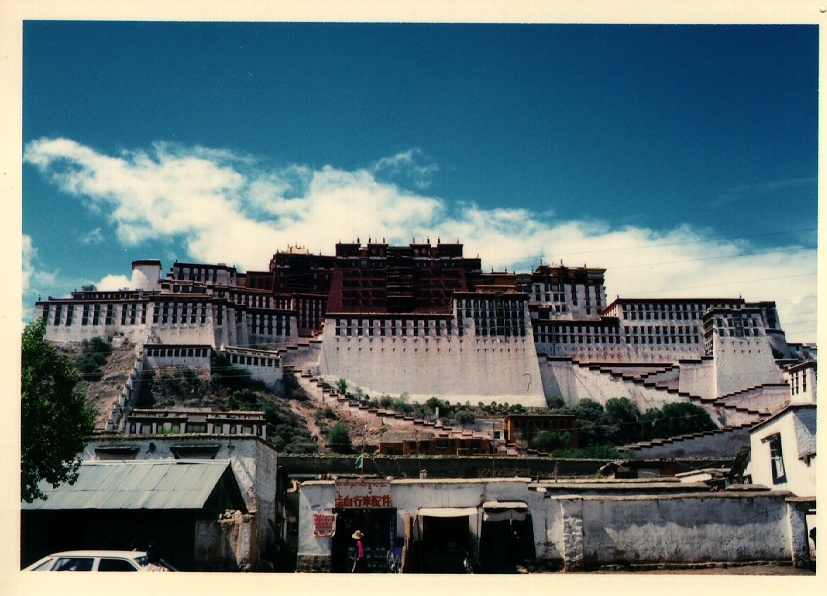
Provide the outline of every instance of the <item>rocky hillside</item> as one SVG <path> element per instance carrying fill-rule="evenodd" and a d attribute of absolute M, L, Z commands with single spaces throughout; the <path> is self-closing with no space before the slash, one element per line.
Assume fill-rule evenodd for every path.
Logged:
<path fill-rule="evenodd" d="M 218 410 L 252 409 L 265 411 L 268 440 L 287 453 L 323 453 L 330 452 L 325 436 L 334 425 L 343 424 L 360 450 L 363 432 L 358 423 L 310 399 L 291 377 L 287 378 L 285 395 L 277 395 L 263 385 L 252 380 L 244 371 L 223 364 L 213 367 L 212 374 L 202 370 L 176 366 L 162 368 L 149 373 L 136 406 L 146 408 L 195 407 L 209 407 Z M 110 412 L 117 402 L 135 363 L 135 345 L 129 344 L 116 348 L 94 339 L 92 342 L 62 344 L 56 347 L 73 361 L 82 379 L 79 387 L 97 412 L 95 430 L 103 431 Z M 368 432 L 368 444 L 376 445 L 380 432 Z"/>

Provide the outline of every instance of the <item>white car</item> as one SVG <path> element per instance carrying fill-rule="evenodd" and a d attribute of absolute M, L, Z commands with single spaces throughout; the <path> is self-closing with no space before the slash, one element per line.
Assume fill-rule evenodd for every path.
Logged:
<path fill-rule="evenodd" d="M 144 551 L 91 550 L 62 551 L 45 557 L 25 568 L 24 571 L 90 571 L 97 572 L 116 571 L 138 571 L 147 564 L 147 557 Z M 162 559 L 161 564 L 171 571 L 176 570 Z"/>

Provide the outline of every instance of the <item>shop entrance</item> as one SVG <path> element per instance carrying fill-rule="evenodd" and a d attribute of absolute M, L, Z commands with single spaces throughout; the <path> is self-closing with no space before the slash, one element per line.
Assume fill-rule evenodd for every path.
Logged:
<path fill-rule="evenodd" d="M 503 502 L 491 501 L 483 504 L 482 524 L 480 529 L 479 562 L 482 568 L 491 572 L 501 572 L 516 571 L 517 564 L 535 558 L 533 527 L 527 504 L 520 502 Z"/>
<path fill-rule="evenodd" d="M 470 519 L 469 511 L 461 509 L 457 510 L 448 509 L 440 510 L 435 509 L 427 511 L 436 515 L 423 514 L 420 510 L 419 522 L 420 526 L 419 539 L 416 545 L 418 564 L 414 566 L 414 571 L 425 573 L 464 573 L 464 561 L 471 544 Z M 474 508 L 472 514 L 477 515 Z"/>
<path fill-rule="evenodd" d="M 357 529 L 364 534 L 363 540 L 367 573 L 384 573 L 389 571 L 388 552 L 393 551 L 396 544 L 396 508 L 385 509 L 333 509 L 336 516 L 336 529 L 332 539 L 331 572 L 351 573 L 355 559 L 356 540 L 351 537 Z"/>

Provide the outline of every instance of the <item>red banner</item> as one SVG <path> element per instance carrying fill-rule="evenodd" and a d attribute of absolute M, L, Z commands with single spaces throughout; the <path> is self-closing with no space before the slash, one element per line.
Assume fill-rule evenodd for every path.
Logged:
<path fill-rule="evenodd" d="M 313 516 L 313 527 L 314 537 L 329 538 L 333 536 L 335 532 L 335 528 L 336 514 L 314 513 Z"/>

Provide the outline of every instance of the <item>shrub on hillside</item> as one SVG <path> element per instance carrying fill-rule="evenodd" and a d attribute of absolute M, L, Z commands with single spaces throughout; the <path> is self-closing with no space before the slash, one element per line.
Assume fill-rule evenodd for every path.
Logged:
<path fill-rule="evenodd" d="M 336 424 L 329 429 L 327 436 L 327 444 L 332 450 L 338 453 L 350 453 L 352 450 L 352 445 L 350 436 L 347 427 L 342 424 Z"/>

